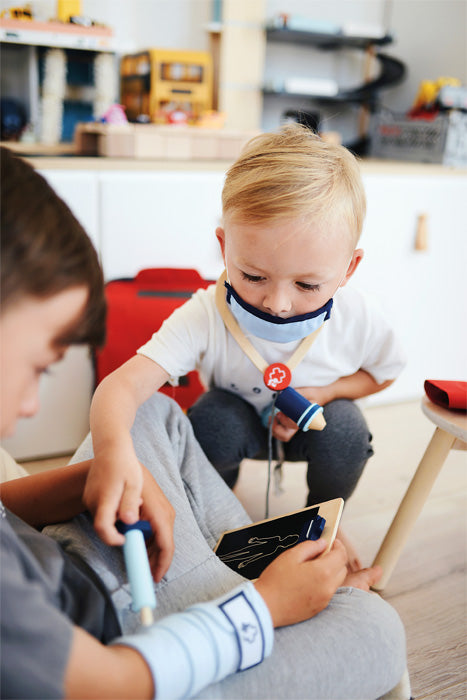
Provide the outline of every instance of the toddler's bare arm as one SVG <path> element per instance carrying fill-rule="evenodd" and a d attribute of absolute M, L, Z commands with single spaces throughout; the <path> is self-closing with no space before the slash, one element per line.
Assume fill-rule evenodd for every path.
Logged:
<path fill-rule="evenodd" d="M 118 519 L 131 524 L 140 517 L 140 508 L 144 499 L 145 516 L 151 522 L 160 553 L 161 567 L 157 574 L 157 579 L 164 574 L 170 563 L 173 552 L 173 509 L 155 482 L 154 489 L 146 488 L 143 495 L 144 471 L 136 456 L 130 432 L 138 408 L 167 381 L 168 375 L 163 368 L 148 358 L 137 355 L 103 380 L 96 390 L 91 406 L 90 421 L 95 458 L 86 482 L 84 500 L 87 506 L 94 514 L 94 527 L 106 544 L 123 544 L 123 536 L 116 531 L 114 523 Z"/>

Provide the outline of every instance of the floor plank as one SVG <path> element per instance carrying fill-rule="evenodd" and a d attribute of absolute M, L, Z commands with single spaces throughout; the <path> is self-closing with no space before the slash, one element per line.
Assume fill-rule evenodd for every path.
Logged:
<path fill-rule="evenodd" d="M 436 693 L 452 685 L 465 683 L 467 648 L 465 633 L 465 608 L 462 604 L 465 588 L 464 572 L 458 571 L 444 575 L 427 583 L 414 587 L 411 591 L 395 595 L 383 595 L 398 611 L 406 627 L 410 677 L 414 697 L 418 698 L 436 689 Z"/>
<path fill-rule="evenodd" d="M 464 682 L 446 687 L 428 695 L 423 695 L 417 696 L 416 700 L 464 700 L 467 696 L 467 684 L 464 680 Z"/>

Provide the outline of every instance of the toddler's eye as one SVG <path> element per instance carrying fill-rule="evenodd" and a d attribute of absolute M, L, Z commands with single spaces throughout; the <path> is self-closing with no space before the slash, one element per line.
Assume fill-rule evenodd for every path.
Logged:
<path fill-rule="evenodd" d="M 314 291 L 318 292 L 320 289 L 320 285 L 318 284 L 310 284 L 302 282 L 296 282 L 296 285 L 301 289 L 305 291 Z"/>
<path fill-rule="evenodd" d="M 249 274 L 242 271 L 242 278 L 247 281 L 255 283 L 256 282 L 260 282 L 264 280 L 264 277 Z"/>

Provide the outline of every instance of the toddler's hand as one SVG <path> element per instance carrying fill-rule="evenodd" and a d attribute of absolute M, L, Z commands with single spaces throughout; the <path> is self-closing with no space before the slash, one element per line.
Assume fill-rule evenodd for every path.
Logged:
<path fill-rule="evenodd" d="M 169 568 L 174 552 L 173 529 L 175 513 L 173 508 L 152 476 L 137 459 L 135 455 L 127 454 L 124 459 L 120 453 L 118 457 L 109 455 L 95 459 L 88 475 L 82 500 L 94 517 L 94 527 L 97 533 L 107 545 L 122 545 L 125 537 L 116 530 L 115 521 L 119 519 L 128 524 L 132 524 L 141 518 L 149 520 L 154 534 L 149 549 L 151 569 L 155 580 L 159 581 Z"/>
<path fill-rule="evenodd" d="M 296 389 L 311 402 L 316 403 L 321 406 L 324 406 L 335 398 L 333 395 L 333 385 L 326 385 L 328 386 L 314 387 L 301 387 Z"/>
<path fill-rule="evenodd" d="M 123 544 L 125 538 L 115 529 L 115 521 L 119 519 L 128 524 L 136 522 L 139 518 L 139 511 L 142 501 L 143 472 L 142 468 L 135 455 L 128 454 L 122 455 L 111 452 L 95 458 L 88 474 L 83 495 L 83 501 L 94 517 L 94 527 L 97 533 L 106 544 L 113 545 Z"/>
<path fill-rule="evenodd" d="M 289 442 L 299 429 L 296 423 L 293 421 L 283 413 L 280 412 L 275 415 L 273 423 L 272 432 L 274 437 L 283 442 Z"/>

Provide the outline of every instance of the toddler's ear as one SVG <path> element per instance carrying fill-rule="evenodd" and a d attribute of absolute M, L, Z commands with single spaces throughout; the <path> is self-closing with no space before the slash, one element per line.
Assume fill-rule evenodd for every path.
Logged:
<path fill-rule="evenodd" d="M 223 228 L 222 227 L 218 227 L 217 229 L 216 227 L 216 236 L 219 242 L 223 259 L 225 264 L 225 233 Z"/>
<path fill-rule="evenodd" d="M 364 256 L 364 251 L 360 248 L 356 248 L 349 263 L 347 271 L 340 285 L 341 287 L 345 285 L 352 276 L 353 275 Z"/>

